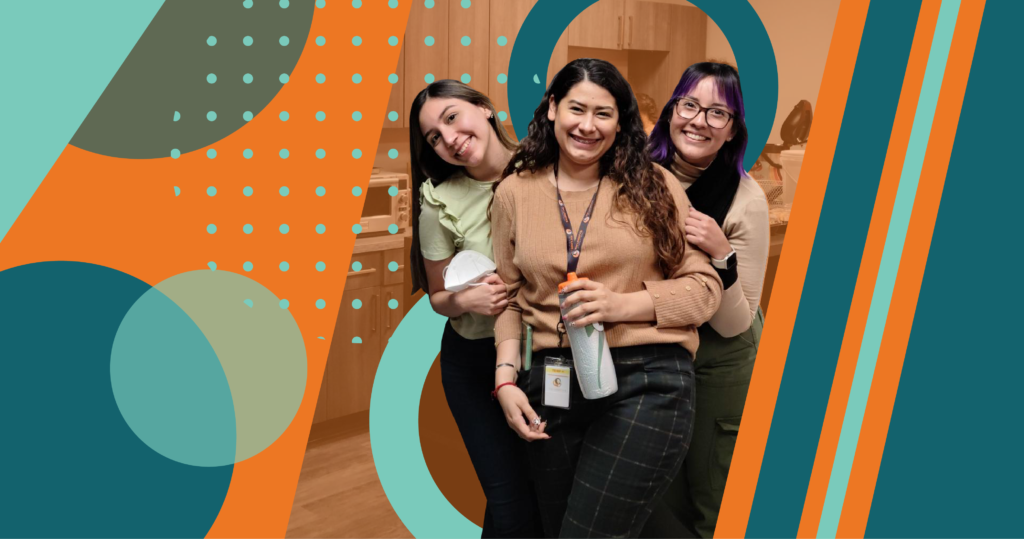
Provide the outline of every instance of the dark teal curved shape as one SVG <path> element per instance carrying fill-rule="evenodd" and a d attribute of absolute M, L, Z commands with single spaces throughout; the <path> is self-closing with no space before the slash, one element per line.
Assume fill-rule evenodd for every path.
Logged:
<path fill-rule="evenodd" d="M 722 30 L 729 40 L 742 76 L 749 141 L 744 164 L 747 170 L 752 168 L 768 139 L 774 122 L 778 101 L 778 69 L 773 47 L 764 25 L 747 0 L 690 0 L 693 4 L 706 13 Z M 518 138 L 524 138 L 533 112 L 545 94 L 545 86 L 533 81 L 534 74 L 543 81 L 556 42 L 572 20 L 597 0 L 549 0 L 536 3 L 518 33 L 525 38 L 517 39 L 510 60 L 508 83 L 509 107 L 514 126 L 521 126 L 516 133 Z"/>

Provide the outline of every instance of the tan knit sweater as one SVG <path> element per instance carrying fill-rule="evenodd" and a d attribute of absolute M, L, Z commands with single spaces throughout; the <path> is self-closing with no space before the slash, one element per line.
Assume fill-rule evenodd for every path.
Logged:
<path fill-rule="evenodd" d="M 608 343 L 613 347 L 661 343 L 679 343 L 693 355 L 698 347 L 697 327 L 710 319 L 718 309 L 722 294 L 722 283 L 705 253 L 687 243 L 682 264 L 668 280 L 661 272 L 651 238 L 639 236 L 633 226 L 633 216 L 612 215 L 615 186 L 607 177 L 603 182 L 580 256 L 577 274 L 601 283 L 617 293 L 630 293 L 647 290 L 655 305 L 656 322 L 620 322 L 606 325 Z M 533 350 L 569 346 L 566 339 L 560 345 L 556 327 L 560 317 L 556 285 L 566 280 L 566 251 L 565 236 L 558 213 L 556 192 L 550 170 L 543 174 L 512 176 L 503 180 L 496 191 L 492 211 L 493 247 L 498 273 L 508 287 L 509 306 L 496 320 L 495 332 L 496 343 L 511 339 L 520 339 L 522 320 L 534 327 Z M 596 188 L 585 191 L 561 192 L 575 233 Z M 677 203 L 680 226 L 685 218 L 689 204 L 684 191 L 677 180 L 663 168 L 657 167 Z"/>

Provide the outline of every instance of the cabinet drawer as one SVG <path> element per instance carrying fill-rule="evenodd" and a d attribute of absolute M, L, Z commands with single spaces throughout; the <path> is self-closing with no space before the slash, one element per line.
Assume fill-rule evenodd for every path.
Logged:
<path fill-rule="evenodd" d="M 383 284 L 387 285 L 403 283 L 405 270 L 405 256 L 404 249 L 391 249 L 383 252 Z M 397 267 L 393 272 L 391 269 L 391 262 L 395 263 Z"/>
<path fill-rule="evenodd" d="M 382 253 L 378 251 L 358 254 L 353 255 L 352 260 L 353 266 L 357 261 L 361 266 L 358 271 L 352 269 L 352 265 L 350 265 L 345 286 L 349 290 L 377 286 L 382 283 L 383 275 L 387 270 L 386 266 L 383 262 Z"/>

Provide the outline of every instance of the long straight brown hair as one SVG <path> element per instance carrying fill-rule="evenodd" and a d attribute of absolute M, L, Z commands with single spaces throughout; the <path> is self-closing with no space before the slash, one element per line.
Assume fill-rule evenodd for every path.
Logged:
<path fill-rule="evenodd" d="M 513 151 L 518 145 L 507 132 L 497 117 L 497 112 L 489 98 L 484 94 L 456 80 L 444 79 L 430 84 L 415 97 L 409 112 L 412 179 L 412 196 L 415 201 L 412 205 L 412 241 L 410 258 L 413 294 L 419 290 L 429 291 L 426 270 L 420 247 L 419 232 L 419 220 L 421 211 L 420 190 L 424 182 L 430 181 L 435 187 L 447 180 L 454 174 L 464 171 L 464 167 L 450 164 L 441 159 L 424 138 L 419 120 L 420 110 L 430 98 L 454 98 L 491 110 L 489 122 L 499 141 L 506 148 Z"/>

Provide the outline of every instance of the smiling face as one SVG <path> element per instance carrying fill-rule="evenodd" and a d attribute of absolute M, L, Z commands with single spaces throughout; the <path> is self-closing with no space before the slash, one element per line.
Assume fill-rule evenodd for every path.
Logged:
<path fill-rule="evenodd" d="M 426 101 L 420 111 L 419 118 L 421 130 L 427 145 L 431 146 L 440 158 L 449 164 L 470 168 L 479 166 L 484 160 L 490 144 L 497 143 L 495 134 L 489 123 L 490 110 L 456 98 L 431 98 Z"/>
<path fill-rule="evenodd" d="M 619 114 L 614 97 L 607 90 L 585 79 L 573 86 L 559 103 L 555 103 L 553 97 L 549 102 L 548 119 L 555 123 L 553 127 L 562 155 L 578 165 L 586 166 L 597 162 L 614 143 L 616 134 L 619 130 Z"/>
<path fill-rule="evenodd" d="M 731 115 L 736 113 L 726 103 L 724 97 L 720 94 L 713 78 L 705 77 L 684 96 L 673 111 L 670 122 L 670 133 L 673 144 L 686 162 L 699 167 L 705 167 L 711 164 L 718 152 L 726 142 L 731 141 L 735 133 L 735 121 L 731 121 L 722 128 L 713 128 L 708 123 L 706 114 L 716 114 L 716 111 L 702 111 L 690 120 L 679 115 L 680 107 L 692 107 L 696 105 L 705 108 L 717 109 Z"/>

